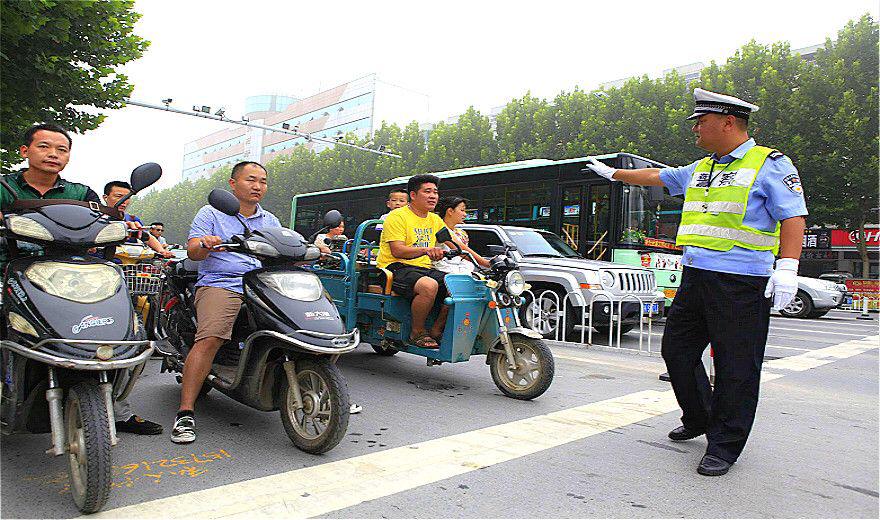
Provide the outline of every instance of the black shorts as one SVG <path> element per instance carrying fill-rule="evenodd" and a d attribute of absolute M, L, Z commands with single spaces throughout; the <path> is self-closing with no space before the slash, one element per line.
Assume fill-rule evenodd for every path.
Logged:
<path fill-rule="evenodd" d="M 445 283 L 445 276 L 447 273 L 431 268 L 427 268 L 395 262 L 387 266 L 387 269 L 393 273 L 392 290 L 396 293 L 410 300 L 415 297 L 414 287 L 420 278 L 427 276 L 437 281 L 439 286 L 435 304 L 441 303 L 448 293 Z"/>

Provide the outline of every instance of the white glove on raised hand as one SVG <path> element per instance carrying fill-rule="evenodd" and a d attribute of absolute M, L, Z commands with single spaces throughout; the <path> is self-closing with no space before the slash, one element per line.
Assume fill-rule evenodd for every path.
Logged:
<path fill-rule="evenodd" d="M 600 176 L 612 181 L 614 181 L 613 176 L 617 170 L 606 165 L 598 160 L 594 157 L 591 156 L 586 158 L 586 166 L 591 170 Z"/>
<path fill-rule="evenodd" d="M 791 303 L 797 291 L 797 273 L 799 260 L 791 258 L 781 258 L 776 261 L 776 267 L 768 282 L 765 292 L 765 297 L 774 297 L 772 309 L 781 310 Z"/>

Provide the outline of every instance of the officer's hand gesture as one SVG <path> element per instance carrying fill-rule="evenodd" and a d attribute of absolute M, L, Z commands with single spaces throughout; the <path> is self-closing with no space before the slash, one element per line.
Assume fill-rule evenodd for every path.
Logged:
<path fill-rule="evenodd" d="M 789 305 L 793 299 L 797 291 L 797 273 L 799 260 L 791 258 L 781 258 L 776 261 L 776 268 L 769 280 L 765 292 L 765 297 L 773 297 L 773 309 L 778 310 L 782 309 Z"/>
<path fill-rule="evenodd" d="M 614 181 L 613 176 L 617 170 L 606 165 L 595 158 L 596 157 L 591 156 L 586 159 L 586 166 L 591 170 L 600 176 L 609 180 Z"/>

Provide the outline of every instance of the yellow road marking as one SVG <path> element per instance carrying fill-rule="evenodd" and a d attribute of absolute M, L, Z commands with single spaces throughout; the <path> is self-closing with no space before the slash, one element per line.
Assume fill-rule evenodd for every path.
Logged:
<path fill-rule="evenodd" d="M 674 411 L 678 408 L 672 391 L 647 390 L 552 413 L 361 456 L 110 510 L 90 516 L 91 518 L 174 517 L 216 518 L 221 517 L 242 518 L 277 517 L 303 518 L 321 515 L 446 479 L 485 467 L 502 463 Z M 879 335 L 765 363 L 765 367 L 776 370 L 803 371 L 878 348 Z M 761 378 L 765 381 L 781 378 L 784 374 L 764 372 Z"/>

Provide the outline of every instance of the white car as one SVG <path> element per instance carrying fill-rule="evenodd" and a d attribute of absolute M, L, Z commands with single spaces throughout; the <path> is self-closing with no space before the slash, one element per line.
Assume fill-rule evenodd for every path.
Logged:
<path fill-rule="evenodd" d="M 801 318 L 815 318 L 823 316 L 830 310 L 842 305 L 847 286 L 827 280 L 797 276 L 798 290 L 792 302 L 786 307 L 780 310 L 780 314 L 786 317 Z"/>

